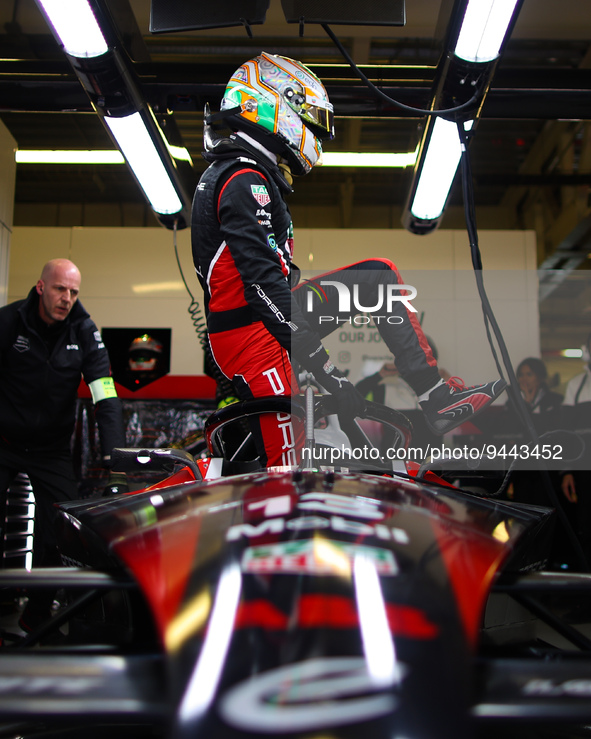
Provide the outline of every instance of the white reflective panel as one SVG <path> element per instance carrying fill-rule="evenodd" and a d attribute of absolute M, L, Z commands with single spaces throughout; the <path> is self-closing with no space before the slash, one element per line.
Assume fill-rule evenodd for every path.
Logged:
<path fill-rule="evenodd" d="M 209 620 L 206 637 L 180 706 L 180 716 L 183 721 L 194 720 L 207 709 L 215 694 L 233 632 L 233 626 L 239 602 L 242 582 L 240 568 L 236 562 L 224 569 L 220 577 L 213 607 Z"/>
<path fill-rule="evenodd" d="M 356 600 L 364 652 L 368 674 L 375 685 L 386 687 L 398 683 L 401 678 L 401 672 L 397 662 L 394 644 L 389 625 L 379 577 L 374 561 L 364 552 L 359 552 L 354 558 L 353 566 Z"/>

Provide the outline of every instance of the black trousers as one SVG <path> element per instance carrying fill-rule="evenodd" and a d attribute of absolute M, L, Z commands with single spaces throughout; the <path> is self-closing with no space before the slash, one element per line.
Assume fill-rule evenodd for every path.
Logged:
<path fill-rule="evenodd" d="M 51 451 L 43 451 L 20 448 L 10 445 L 0 444 L 0 496 L 4 504 L 6 497 L 6 491 L 17 474 L 23 473 L 28 475 L 34 492 L 36 505 L 35 515 L 33 566 L 57 566 L 56 555 L 58 541 L 56 527 L 58 516 L 54 504 L 78 498 L 78 484 L 75 476 L 70 452 L 68 448 Z"/>

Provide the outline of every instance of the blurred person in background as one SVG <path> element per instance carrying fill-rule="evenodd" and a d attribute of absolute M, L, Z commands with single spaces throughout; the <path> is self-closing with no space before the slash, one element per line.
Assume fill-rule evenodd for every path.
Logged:
<path fill-rule="evenodd" d="M 575 527 L 588 561 L 591 562 L 591 334 L 589 334 L 582 348 L 583 370 L 568 382 L 562 406 L 564 428 L 576 433 L 582 445 L 582 454 L 573 466 L 573 470 L 562 472 L 561 491 L 574 509 Z"/>
<path fill-rule="evenodd" d="M 527 357 L 520 362 L 516 370 L 516 376 L 523 399 L 531 416 L 532 421 L 540 440 L 540 444 L 548 443 L 543 435 L 560 427 L 561 423 L 563 396 L 551 389 L 546 365 L 542 359 L 535 357 Z M 516 502 L 555 508 L 556 504 L 560 505 L 563 499 L 560 493 L 560 474 L 555 470 L 549 469 L 541 471 L 524 462 L 512 472 L 507 497 Z M 566 562 L 572 561 L 572 548 L 562 524 L 557 520 L 550 556 L 550 565 L 555 568 L 563 568 Z M 547 475 L 552 488 L 557 492 L 556 499 L 552 500 L 547 490 L 547 483 L 542 479 L 542 475 Z M 515 428 L 522 428 L 522 424 L 514 417 Z M 563 508 L 570 520 L 568 505 L 562 505 Z M 526 443 L 523 435 L 519 443 Z"/>
<path fill-rule="evenodd" d="M 533 357 L 528 357 L 520 362 L 517 368 L 516 375 L 523 399 L 534 419 L 538 433 L 557 428 L 560 421 L 563 396 L 550 388 L 547 369 L 543 360 Z"/>

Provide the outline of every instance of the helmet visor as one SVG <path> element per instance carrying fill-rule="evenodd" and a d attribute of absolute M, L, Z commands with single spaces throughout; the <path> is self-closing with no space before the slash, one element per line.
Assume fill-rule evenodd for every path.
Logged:
<path fill-rule="evenodd" d="M 157 357 L 148 355 L 135 355 L 129 358 L 129 368 L 134 371 L 153 371 L 156 367 L 157 361 Z"/>
<path fill-rule="evenodd" d="M 303 103 L 299 112 L 300 116 L 308 128 L 310 128 L 316 137 L 323 139 L 330 139 L 334 138 L 334 116 L 332 104 L 328 103 L 326 107 L 318 105 Z"/>

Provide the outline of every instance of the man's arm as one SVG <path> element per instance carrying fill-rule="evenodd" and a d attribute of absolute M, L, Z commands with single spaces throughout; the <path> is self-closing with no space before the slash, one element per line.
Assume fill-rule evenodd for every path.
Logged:
<path fill-rule="evenodd" d="M 90 389 L 94 406 L 95 418 L 98 426 L 102 457 L 106 466 L 110 466 L 111 452 L 114 447 L 125 447 L 125 436 L 121 404 L 117 394 L 111 373 L 109 355 L 96 326 L 90 319 L 84 322 L 82 341 L 84 347 L 83 376 Z"/>

